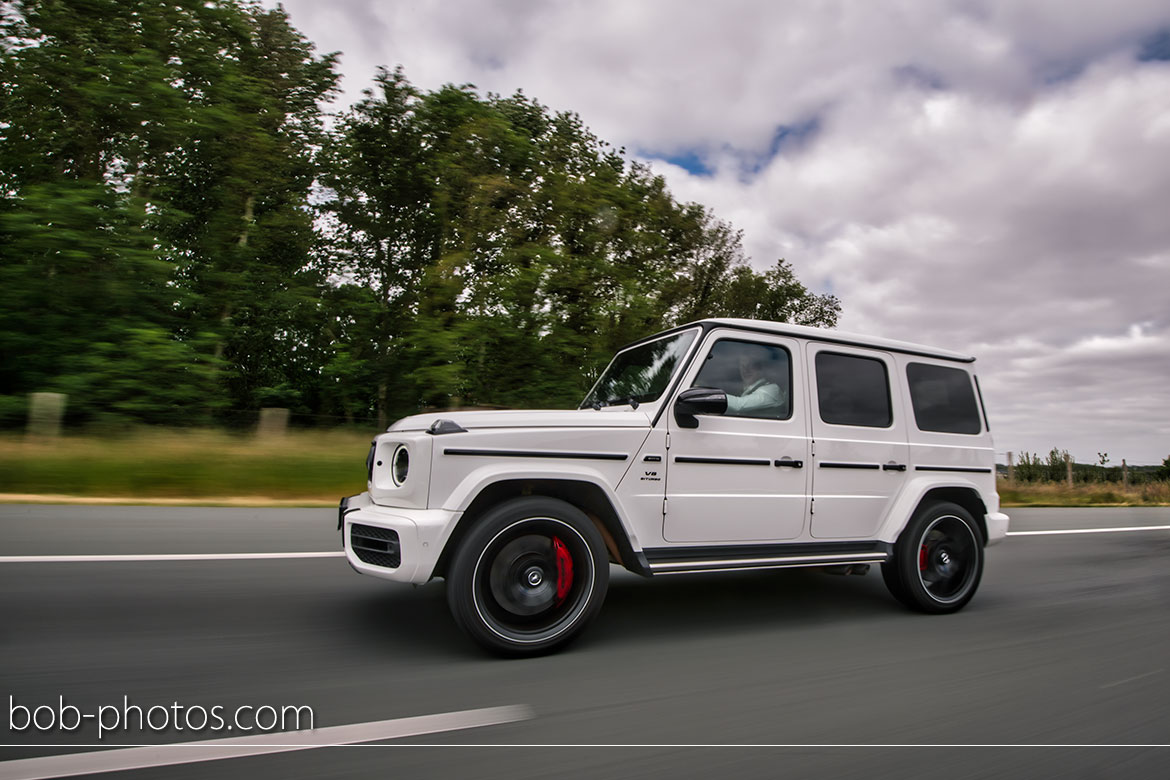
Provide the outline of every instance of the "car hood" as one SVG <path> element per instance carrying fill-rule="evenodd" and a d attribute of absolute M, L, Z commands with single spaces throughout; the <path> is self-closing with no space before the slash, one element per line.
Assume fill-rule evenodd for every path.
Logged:
<path fill-rule="evenodd" d="M 414 415 L 399 419 L 387 431 L 414 431 L 427 430 L 436 420 L 451 420 L 466 429 L 503 428 L 649 428 L 651 419 L 644 413 L 626 406 L 608 408 L 600 410 L 512 410 L 490 411 L 454 411 Z"/>

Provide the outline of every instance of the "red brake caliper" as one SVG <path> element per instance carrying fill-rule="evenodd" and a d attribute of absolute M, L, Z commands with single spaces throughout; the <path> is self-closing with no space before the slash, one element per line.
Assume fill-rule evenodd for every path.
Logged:
<path fill-rule="evenodd" d="M 927 545 L 923 544 L 920 548 L 919 557 L 919 567 L 920 571 L 926 571 L 927 567 L 928 555 Z"/>
<path fill-rule="evenodd" d="M 573 579 L 573 565 L 571 556 L 566 546 L 558 537 L 553 537 L 553 546 L 556 560 L 557 574 L 556 596 L 558 600 L 558 607 L 567 596 L 571 588 Z"/>

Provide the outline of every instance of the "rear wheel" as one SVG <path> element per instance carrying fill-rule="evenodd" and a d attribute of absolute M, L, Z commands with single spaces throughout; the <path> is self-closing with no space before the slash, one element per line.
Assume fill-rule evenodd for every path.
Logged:
<path fill-rule="evenodd" d="M 608 586 L 608 556 L 603 539 L 591 521 L 578 508 L 558 499 L 532 496 L 510 500 L 488 511 L 460 543 L 448 572 L 447 593 L 449 607 L 458 625 L 483 647 L 505 656 L 535 655 L 557 649 L 576 637 L 600 609 Z"/>
<path fill-rule="evenodd" d="M 898 570 L 897 557 L 895 554 L 890 560 L 881 564 L 881 573 L 888 590 L 899 601 L 909 606 L 913 606 L 908 601 L 905 587 L 902 583 L 901 576 Z"/>
<path fill-rule="evenodd" d="M 921 507 L 900 537 L 895 547 L 893 560 L 883 564 L 883 577 L 892 594 L 908 606 L 919 611 L 935 614 L 954 612 L 966 605 L 974 595 L 981 578 L 983 566 L 983 541 L 981 532 L 969 512 L 961 506 L 946 501 Z"/>

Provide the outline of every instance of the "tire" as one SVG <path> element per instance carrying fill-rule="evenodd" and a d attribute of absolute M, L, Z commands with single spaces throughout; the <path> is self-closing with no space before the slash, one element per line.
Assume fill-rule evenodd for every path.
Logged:
<path fill-rule="evenodd" d="M 881 564 L 881 574 L 888 590 L 898 601 L 908 606 L 913 606 L 910 601 L 898 570 L 897 557 L 895 554 L 890 560 Z"/>
<path fill-rule="evenodd" d="M 533 656 L 559 649 L 578 636 L 601 608 L 608 587 L 609 561 L 603 537 L 588 517 L 576 507 L 558 499 L 533 496 L 510 500 L 487 511 L 460 542 L 447 574 L 447 601 L 456 623 L 476 642 L 493 653 L 508 656 Z"/>
<path fill-rule="evenodd" d="M 947 502 L 927 504 L 918 510 L 900 537 L 895 547 L 893 560 L 883 565 L 883 577 L 892 594 L 912 609 L 931 614 L 942 614 L 955 612 L 963 608 L 975 594 L 982 576 L 984 542 L 981 531 L 968 511 L 959 505 Z"/>

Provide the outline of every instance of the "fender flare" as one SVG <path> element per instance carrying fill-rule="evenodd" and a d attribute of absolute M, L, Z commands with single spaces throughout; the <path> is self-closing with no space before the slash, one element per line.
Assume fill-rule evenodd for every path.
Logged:
<path fill-rule="evenodd" d="M 622 564 L 635 573 L 649 574 L 649 567 L 644 558 L 641 546 L 618 497 L 601 473 L 586 466 L 570 471 L 533 466 L 517 469 L 514 464 L 489 464 L 470 472 L 448 496 L 444 509 L 458 513 L 458 520 L 446 529 L 437 541 L 441 551 L 432 575 L 441 574 L 459 540 L 485 508 L 510 497 L 531 494 L 549 495 L 577 505 L 599 525 L 603 535 L 611 535 L 622 556 Z M 580 506 L 581 490 L 591 492 L 607 504 L 599 513 L 596 506 Z M 476 503 L 493 494 L 499 494 L 482 507 Z"/>
<path fill-rule="evenodd" d="M 876 539 L 894 544 L 920 505 L 935 492 L 941 492 L 937 500 L 950 500 L 961 504 L 971 512 L 980 528 L 985 544 L 989 536 L 985 517 L 989 510 L 984 501 L 979 487 L 971 480 L 960 478 L 941 480 L 923 477 L 909 479 L 887 512 L 881 524 Z"/>

